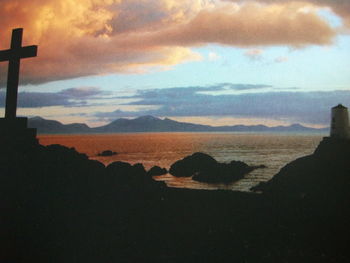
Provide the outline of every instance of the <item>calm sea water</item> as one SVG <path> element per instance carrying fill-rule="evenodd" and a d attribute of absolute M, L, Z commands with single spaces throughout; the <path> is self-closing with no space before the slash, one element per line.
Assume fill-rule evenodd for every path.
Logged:
<path fill-rule="evenodd" d="M 218 184 L 212 185 L 193 181 L 189 178 L 177 178 L 170 175 L 155 178 L 164 181 L 171 187 L 178 187 L 202 189 L 228 189 L 246 191 L 260 182 L 269 180 L 287 163 L 299 157 L 311 154 L 315 149 L 322 138 L 322 135 L 296 135 L 229 133 L 137 133 L 131 134 L 85 135 L 42 135 L 38 137 L 42 145 L 59 144 L 74 148 L 78 151 L 86 154 L 92 159 L 98 160 L 106 165 L 115 161 L 123 161 L 131 163 L 142 163 L 148 169 L 155 165 L 167 168 L 176 161 L 195 152 L 205 152 L 221 162 L 229 162 L 233 160 L 243 161 L 250 165 L 257 165 L 264 164 L 268 168 L 255 170 L 238 182 L 227 185 Z M 112 150 L 119 154 L 109 157 L 100 157 L 96 155 L 103 150 Z"/>

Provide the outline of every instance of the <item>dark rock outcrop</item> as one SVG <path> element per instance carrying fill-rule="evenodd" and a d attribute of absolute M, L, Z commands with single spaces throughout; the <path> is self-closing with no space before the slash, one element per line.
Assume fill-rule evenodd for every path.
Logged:
<path fill-rule="evenodd" d="M 185 158 L 174 163 L 170 168 L 169 173 L 177 177 L 189 177 L 193 176 L 192 179 L 197 181 L 211 183 L 230 183 L 242 179 L 244 175 L 258 168 L 262 168 L 264 166 L 258 166 L 252 167 L 243 162 L 239 161 L 233 161 L 227 164 L 225 163 L 220 163 L 210 156 L 206 154 L 202 153 L 195 153 L 190 156 L 185 157 Z"/>
<path fill-rule="evenodd" d="M 98 152 L 98 156 L 104 156 L 102 157 L 111 156 L 117 155 L 117 152 L 115 152 L 110 150 L 106 150 L 104 151 L 103 151 L 99 153 Z"/>
<path fill-rule="evenodd" d="M 208 170 L 212 170 L 217 165 L 217 161 L 213 158 L 210 156 L 206 154 L 197 152 L 198 153 L 195 153 L 190 156 L 188 156 L 181 160 L 177 161 L 171 165 L 170 170 L 169 168 L 169 173 L 176 177 L 190 177 L 197 173 L 199 171 Z"/>
<path fill-rule="evenodd" d="M 348 162 L 350 154 L 350 140 L 346 140 L 327 137 L 326 138 L 325 136 L 316 149 L 314 153 L 315 156 L 320 159 L 324 159 L 329 161 L 331 160 L 334 162 L 342 163 L 344 162 Z"/>
<path fill-rule="evenodd" d="M 146 173 L 150 176 L 159 176 L 167 174 L 168 172 L 166 168 L 162 168 L 158 166 L 154 166 Z"/>
<path fill-rule="evenodd" d="M 114 162 L 110 164 L 106 167 L 106 171 L 108 175 L 112 176 L 115 183 L 120 186 L 126 188 L 138 189 L 142 188 L 142 189 L 162 187 L 165 186 L 165 182 L 158 182 L 154 180 L 149 176 L 148 176 L 146 171 L 143 165 L 138 163 L 139 164 L 132 165 L 128 163 L 117 161 L 119 162 Z"/>
<path fill-rule="evenodd" d="M 270 194 L 278 195 L 284 197 L 304 198 L 311 195 L 321 198 L 329 198 L 336 195 L 340 192 L 346 192 L 350 187 L 350 182 L 349 178 L 350 172 L 350 140 L 342 140 L 325 137 L 320 143 L 316 149 L 314 154 L 300 158 L 288 164 L 280 170 L 281 171 L 269 181 L 252 188 L 252 190 Z"/>

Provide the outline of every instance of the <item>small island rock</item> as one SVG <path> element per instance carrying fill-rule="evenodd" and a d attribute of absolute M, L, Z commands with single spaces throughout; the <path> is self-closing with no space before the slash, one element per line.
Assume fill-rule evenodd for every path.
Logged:
<path fill-rule="evenodd" d="M 159 176 L 167 174 L 168 172 L 166 168 L 162 168 L 158 166 L 154 166 L 146 173 L 150 176 Z"/>
<path fill-rule="evenodd" d="M 117 154 L 118 153 L 110 150 L 104 150 L 106 151 L 102 151 L 101 153 L 98 153 L 98 156 L 105 156 L 103 157 L 108 156 L 112 156 Z"/>
<path fill-rule="evenodd" d="M 212 157 L 206 154 L 202 153 L 194 153 L 194 154 L 176 162 L 170 167 L 169 173 L 177 177 L 192 177 L 193 180 L 201 182 L 214 183 L 230 183 L 242 179 L 244 175 L 258 168 L 262 168 L 265 166 L 250 166 L 243 162 L 239 161 L 233 161 L 228 164 L 224 163 L 219 163 Z"/>
<path fill-rule="evenodd" d="M 181 160 L 177 161 L 171 165 L 169 172 L 171 174 L 176 177 L 190 177 L 194 175 L 197 171 L 211 170 L 216 167 L 217 163 L 215 159 L 208 155 L 203 153 L 198 152 L 196 153 L 195 153 L 190 156 L 188 156 Z"/>

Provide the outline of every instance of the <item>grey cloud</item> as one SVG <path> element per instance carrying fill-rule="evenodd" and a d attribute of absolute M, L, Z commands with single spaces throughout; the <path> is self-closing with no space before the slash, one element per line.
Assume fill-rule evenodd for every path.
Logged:
<path fill-rule="evenodd" d="M 99 88 L 95 87 L 79 87 L 77 88 L 73 88 L 65 89 L 59 92 L 59 94 L 68 96 L 68 97 L 80 99 L 78 98 L 88 98 L 93 97 L 99 95 L 107 95 L 111 92 L 103 91 Z"/>
<path fill-rule="evenodd" d="M 71 106 L 77 103 L 74 103 L 76 102 L 70 101 L 69 97 L 61 94 L 56 93 L 40 92 L 20 92 L 18 95 L 18 105 L 19 107 L 28 108 L 33 108 L 51 106 Z M 1 92 L 0 95 L 0 107 L 4 107 L 5 105 L 5 92 Z"/>
<path fill-rule="evenodd" d="M 272 86 L 270 85 L 258 84 L 260 85 L 246 84 L 242 84 L 224 83 L 221 83 L 214 85 L 208 87 L 214 90 L 211 91 L 228 90 L 240 91 L 247 90 L 256 90 L 268 88 L 272 88 Z"/>
<path fill-rule="evenodd" d="M 98 96 L 111 94 L 96 87 L 79 87 L 77 88 L 73 88 L 65 89 L 61 91 L 57 92 L 19 92 L 18 97 L 18 106 L 24 108 L 32 108 L 52 106 L 82 106 L 87 105 L 87 99 L 100 98 Z M 5 107 L 5 99 L 6 95 L 5 91 L 0 91 L 0 107 Z"/>
<path fill-rule="evenodd" d="M 244 84 L 220 83 L 204 87 L 198 86 L 182 87 L 178 87 L 161 89 L 139 90 L 135 96 L 127 97 L 122 98 L 137 98 L 142 100 L 140 101 L 129 103 L 132 105 L 156 105 L 163 104 L 165 99 L 174 99 L 182 101 L 191 101 L 192 96 L 201 96 L 203 92 L 213 92 L 226 91 L 230 90 L 233 91 L 256 90 L 268 88 L 272 88 L 272 86 L 262 84 L 260 85 Z"/>

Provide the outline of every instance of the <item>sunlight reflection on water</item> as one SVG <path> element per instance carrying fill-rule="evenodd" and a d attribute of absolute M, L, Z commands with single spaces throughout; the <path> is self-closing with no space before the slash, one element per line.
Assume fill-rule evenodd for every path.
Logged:
<path fill-rule="evenodd" d="M 274 175 L 287 163 L 299 157 L 311 154 L 315 149 L 322 138 L 320 135 L 301 134 L 297 135 L 230 133 L 135 133 L 131 134 L 83 135 L 40 135 L 39 140 L 42 145 L 59 144 L 74 148 L 81 152 L 86 154 L 92 159 L 99 160 L 106 165 L 115 161 L 124 161 L 132 164 L 141 163 L 148 169 L 155 165 L 167 168 L 176 161 L 195 152 L 205 152 L 221 162 L 229 162 L 233 160 L 243 161 L 250 165 L 257 165 L 264 164 L 268 168 L 255 170 L 238 182 L 226 185 L 220 184 L 211 185 L 194 181 L 189 178 L 177 178 L 168 174 L 154 179 L 164 181 L 171 187 L 180 187 L 202 189 L 228 189 L 246 191 L 260 182 L 269 180 Z M 98 153 L 106 150 L 117 151 L 117 155 L 106 157 L 97 156 Z"/>

